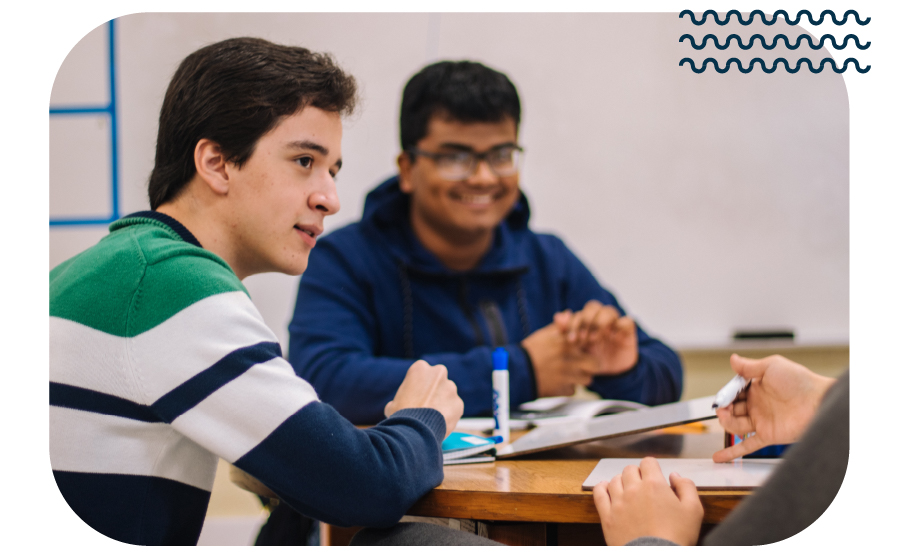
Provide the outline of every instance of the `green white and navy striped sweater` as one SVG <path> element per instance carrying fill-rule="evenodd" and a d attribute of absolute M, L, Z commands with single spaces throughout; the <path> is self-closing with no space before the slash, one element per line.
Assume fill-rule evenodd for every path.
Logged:
<path fill-rule="evenodd" d="M 443 480 L 440 440 L 446 428 L 442 414 L 432 409 L 404 409 L 374 428 L 360 431 L 319 399 L 311 386 L 295 374 L 238 278 L 223 260 L 205 249 L 174 219 L 155 212 L 141 212 L 111 224 L 110 233 L 95 246 L 56 267 L 50 274 L 50 447 L 52 470 L 63 496 L 75 512 L 94 529 L 117 540 L 138 544 L 196 544 L 202 526 L 219 456 L 257 478 L 293 507 L 308 516 L 338 525 L 388 526 L 396 522 L 417 499 Z"/>

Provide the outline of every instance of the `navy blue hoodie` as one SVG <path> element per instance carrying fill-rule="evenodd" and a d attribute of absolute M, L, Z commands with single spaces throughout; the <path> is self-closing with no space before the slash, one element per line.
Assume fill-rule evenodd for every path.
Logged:
<path fill-rule="evenodd" d="M 432 364 L 444 364 L 465 404 L 465 417 L 490 414 L 492 401 L 491 350 L 501 344 L 509 350 L 510 394 L 513 406 L 536 398 L 533 370 L 520 342 L 531 333 L 551 323 L 555 313 L 568 309 L 578 311 L 592 298 L 625 312 L 612 294 L 603 288 L 575 255 L 556 237 L 528 230 L 529 208 L 524 194 L 496 232 L 491 248 L 475 269 L 461 273 L 448 269 L 416 239 L 409 221 L 409 197 L 400 191 L 395 176 L 367 194 L 362 220 L 335 231 L 320 239 L 310 256 L 308 269 L 301 279 L 290 334 L 289 359 L 297 374 L 312 384 L 322 399 L 356 424 L 371 424 L 383 419 L 383 408 L 393 397 L 413 360 L 421 358 Z M 634 368 L 620 376 L 596 377 L 589 387 L 606 398 L 623 399 L 654 405 L 679 400 L 682 387 L 682 368 L 676 353 L 638 328 L 639 360 Z"/>

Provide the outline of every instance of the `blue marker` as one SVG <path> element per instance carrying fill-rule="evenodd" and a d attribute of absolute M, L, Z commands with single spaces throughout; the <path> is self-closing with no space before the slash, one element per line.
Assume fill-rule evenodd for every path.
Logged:
<path fill-rule="evenodd" d="M 493 391 L 493 410 L 495 422 L 494 436 L 499 436 L 504 444 L 509 442 L 509 418 L 510 414 L 509 391 L 508 354 L 504 348 L 499 347 L 494 350 L 492 355 L 493 371 L 492 375 Z"/>

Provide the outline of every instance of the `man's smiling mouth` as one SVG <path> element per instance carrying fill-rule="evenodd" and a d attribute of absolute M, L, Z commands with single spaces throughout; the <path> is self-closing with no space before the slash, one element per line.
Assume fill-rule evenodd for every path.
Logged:
<path fill-rule="evenodd" d="M 493 195 L 487 194 L 483 194 L 481 195 L 461 195 L 460 197 L 461 201 L 465 203 L 478 204 L 486 204 L 491 203 L 494 199 Z"/>
<path fill-rule="evenodd" d="M 462 203 L 477 206 L 485 206 L 496 202 L 503 195 L 502 191 L 493 191 L 488 193 L 480 193 L 476 194 L 459 192 L 451 192 L 450 195 L 453 199 Z"/>

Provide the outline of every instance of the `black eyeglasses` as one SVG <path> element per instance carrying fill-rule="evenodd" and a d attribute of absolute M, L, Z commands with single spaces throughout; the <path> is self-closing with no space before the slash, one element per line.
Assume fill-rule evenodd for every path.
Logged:
<path fill-rule="evenodd" d="M 434 161 L 439 175 L 446 180 L 464 180 L 474 175 L 481 160 L 485 161 L 496 176 L 501 177 L 508 177 L 518 173 L 523 148 L 516 145 L 503 145 L 481 153 L 462 151 L 448 153 L 430 152 L 424 151 L 417 148 L 411 148 L 407 150 L 410 154 L 425 157 Z"/>

